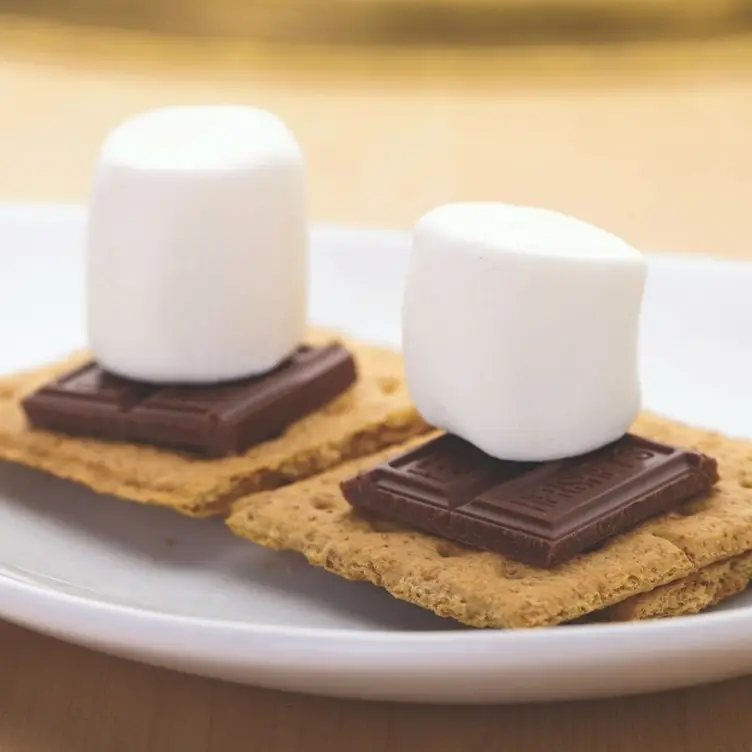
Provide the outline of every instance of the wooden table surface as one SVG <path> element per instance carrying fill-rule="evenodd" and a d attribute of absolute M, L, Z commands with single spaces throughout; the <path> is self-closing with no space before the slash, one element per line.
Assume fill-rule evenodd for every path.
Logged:
<path fill-rule="evenodd" d="M 624 46 L 581 50 L 450 51 L 271 49 L 243 45 L 161 39 L 112 31 L 73 29 L 9 19 L 0 20 L 0 200 L 81 201 L 86 197 L 91 166 L 103 134 L 126 115 L 151 106 L 183 102 L 244 101 L 275 110 L 293 126 L 309 158 L 314 216 L 351 223 L 407 226 L 435 204 L 458 199 L 492 199 L 549 206 L 607 226 L 644 248 L 752 257 L 752 46 L 744 37 L 722 41 Z M 182 752 L 390 750 L 618 750 L 715 752 L 752 749 L 748 708 L 752 679 L 640 698 L 536 706 L 432 708 L 317 699 L 222 684 L 118 660 L 0 623 L 0 752 L 178 750 Z"/>

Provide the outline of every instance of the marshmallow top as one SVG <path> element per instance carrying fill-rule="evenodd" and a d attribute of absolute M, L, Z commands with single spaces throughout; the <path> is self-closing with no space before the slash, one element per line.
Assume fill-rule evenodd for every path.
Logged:
<path fill-rule="evenodd" d="M 542 208 L 491 203 L 468 203 L 446 204 L 427 213 L 418 223 L 416 232 L 429 231 L 443 236 L 449 241 L 457 241 L 465 251 L 472 253 L 482 250 L 494 253 L 526 254 L 569 261 L 585 260 L 595 258 L 605 261 L 641 261 L 641 254 L 624 240 L 605 230 L 570 216 Z"/>
<path fill-rule="evenodd" d="M 214 171 L 246 169 L 259 163 L 289 160 L 296 164 L 302 157 L 296 140 L 285 124 L 273 113 L 250 107 L 226 105 L 222 106 L 178 106 L 149 111 L 135 116 L 118 126 L 108 135 L 101 149 L 101 159 L 111 165 L 119 165 L 136 169 L 181 171 L 204 170 Z"/>
<path fill-rule="evenodd" d="M 213 383 L 261 374 L 274 368 L 291 354 L 305 335 L 307 307 L 307 254 L 308 232 L 305 171 L 302 153 L 288 128 L 273 114 L 249 107 L 222 106 L 218 107 L 175 107 L 140 114 L 117 127 L 104 142 L 95 172 L 90 203 L 87 247 L 87 289 L 89 345 L 101 367 L 126 378 L 158 383 Z"/>
<path fill-rule="evenodd" d="M 454 204 L 430 212 L 416 226 L 403 306 L 403 346 L 408 387 L 415 405 L 429 423 L 460 436 L 492 456 L 506 460 L 543 461 L 581 454 L 620 438 L 637 415 L 641 401 L 637 356 L 638 323 L 647 265 L 641 253 L 613 235 L 572 218 L 541 209 L 494 204 Z"/>

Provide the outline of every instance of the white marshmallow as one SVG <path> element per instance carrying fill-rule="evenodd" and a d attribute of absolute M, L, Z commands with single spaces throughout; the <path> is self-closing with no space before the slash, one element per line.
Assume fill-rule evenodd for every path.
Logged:
<path fill-rule="evenodd" d="M 639 412 L 641 398 L 637 349 L 639 315 L 647 270 L 642 254 L 617 237 L 578 220 L 546 210 L 497 204 L 468 203 L 443 206 L 424 216 L 416 228 L 403 310 L 403 342 L 408 387 L 417 409 L 431 424 L 460 436 L 495 458 L 522 461 L 543 461 L 581 454 L 621 437 Z"/>
<path fill-rule="evenodd" d="M 305 334 L 307 301 L 307 217 L 305 172 L 302 154 L 294 136 L 277 117 L 265 111 L 243 106 L 170 107 L 141 114 L 120 125 L 105 140 L 95 172 L 89 212 L 87 282 L 89 343 L 95 357 L 104 368 L 125 377 L 153 382 L 208 383 L 255 375 L 270 370 L 290 355 Z"/>

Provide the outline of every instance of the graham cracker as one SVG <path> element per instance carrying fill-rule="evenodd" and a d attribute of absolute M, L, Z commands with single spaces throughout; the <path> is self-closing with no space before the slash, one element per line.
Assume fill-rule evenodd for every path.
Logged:
<path fill-rule="evenodd" d="M 702 569 L 752 550 L 752 491 L 741 486 L 737 479 L 722 480 L 708 498 L 687 503 L 676 511 L 655 518 L 591 551 L 548 570 L 525 565 L 499 555 L 470 549 L 400 525 L 366 517 L 353 510 L 339 492 L 340 481 L 426 440 L 428 436 L 347 464 L 325 474 L 274 492 L 237 500 L 227 523 L 236 534 L 267 547 L 301 552 L 312 563 L 349 579 L 368 581 L 389 591 L 392 595 L 472 626 L 504 628 L 545 626 L 571 621 L 685 578 L 663 596 L 665 604 L 680 603 L 689 587 L 713 575 L 713 570 Z M 742 454 L 737 442 L 646 415 L 634 428 L 645 436 L 660 439 L 670 434 L 677 445 L 713 443 L 716 457 L 732 468 Z M 635 615 L 649 607 L 632 601 Z M 654 600 L 653 610 L 670 608 Z M 697 604 L 703 597 L 694 595 Z"/>
<path fill-rule="evenodd" d="M 752 552 L 746 552 L 739 555 L 704 567 L 693 574 L 657 588 L 652 591 L 631 597 L 594 615 L 597 620 L 610 621 L 626 621 L 652 619 L 695 614 L 745 590 L 752 578 Z"/>
<path fill-rule="evenodd" d="M 53 378 L 91 359 L 86 350 L 51 365 L 0 379 L 0 459 L 18 463 L 78 482 L 94 490 L 135 501 L 168 507 L 187 515 L 201 517 L 226 513 L 232 500 L 241 495 L 276 488 L 333 467 L 346 460 L 371 453 L 429 430 L 409 400 L 403 375 L 401 354 L 351 341 L 343 341 L 357 361 L 358 380 L 349 390 L 320 410 L 291 425 L 280 438 L 252 447 L 241 455 L 218 459 L 208 459 L 177 452 L 140 445 L 73 437 L 28 427 L 20 404 L 23 397 Z M 310 344 L 321 344 L 342 338 L 327 330 L 313 329 L 307 339 Z"/>
<path fill-rule="evenodd" d="M 735 479 L 743 486 L 752 488 L 752 441 L 745 439 L 733 439 L 716 432 L 688 425 L 645 412 L 640 415 L 631 429 L 634 433 L 651 437 L 656 440 L 709 454 L 718 460 L 720 476 L 725 479 Z"/>

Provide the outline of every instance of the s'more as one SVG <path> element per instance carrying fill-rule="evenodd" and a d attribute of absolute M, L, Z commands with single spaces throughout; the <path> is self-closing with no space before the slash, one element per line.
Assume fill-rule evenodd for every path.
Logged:
<path fill-rule="evenodd" d="M 299 144 L 285 123 L 268 111 L 242 106 L 170 107 L 139 114 L 120 125 L 105 138 L 94 173 L 86 241 L 86 290 L 87 348 L 61 361 L 0 380 L 0 459 L 23 464 L 85 485 L 96 491 L 201 517 L 226 513 L 235 497 L 282 486 L 426 431 L 428 426 L 409 401 L 399 355 L 308 324 L 308 228 L 305 167 Z"/>
<path fill-rule="evenodd" d="M 235 533 L 267 547 L 299 551 L 312 563 L 350 579 L 368 581 L 401 598 L 473 627 L 511 628 L 548 626 L 584 619 L 636 619 L 694 613 L 739 591 L 748 583 L 752 553 L 752 490 L 747 486 L 751 445 L 641 412 L 641 388 L 638 365 L 638 322 L 646 274 L 645 257 L 623 240 L 577 220 L 548 211 L 500 205 L 463 204 L 446 206 L 426 215 L 416 227 L 404 303 L 403 339 L 407 385 L 419 412 L 438 432 L 355 461 L 297 485 L 237 501 L 227 522 Z"/>

